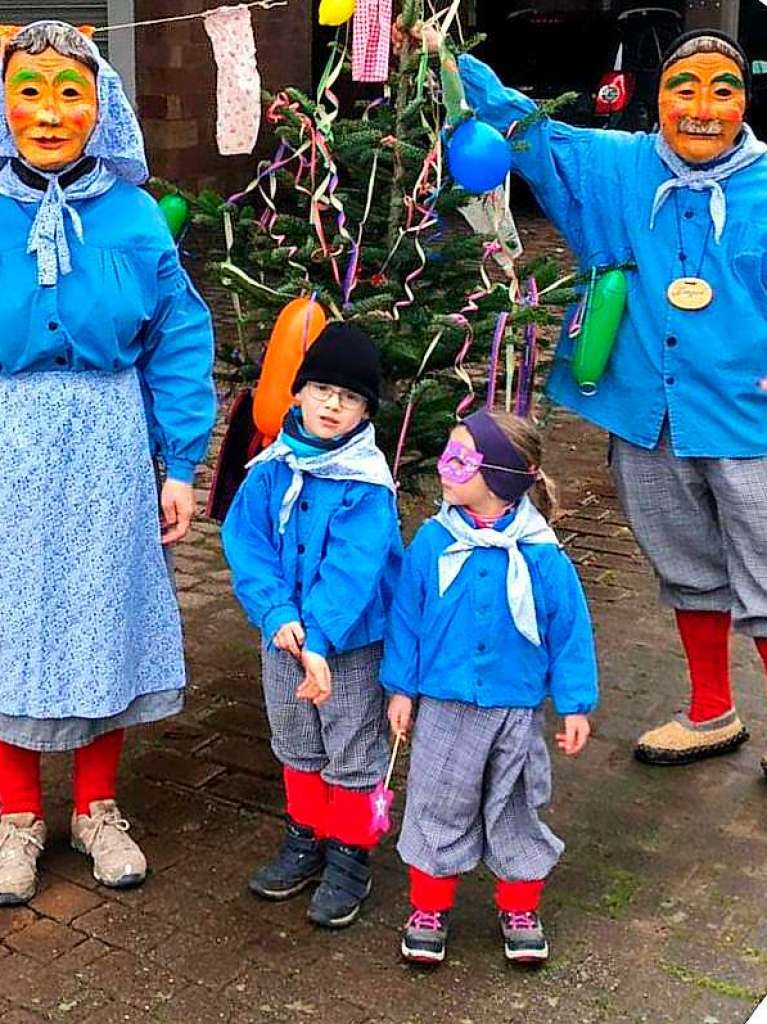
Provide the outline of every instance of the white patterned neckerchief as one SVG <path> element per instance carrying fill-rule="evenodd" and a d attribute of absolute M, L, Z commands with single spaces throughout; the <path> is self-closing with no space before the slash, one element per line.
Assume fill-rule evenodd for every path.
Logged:
<path fill-rule="evenodd" d="M 726 198 L 720 182 L 759 159 L 767 150 L 767 145 L 756 138 L 751 128 L 744 123 L 740 142 L 729 154 L 708 166 L 700 167 L 687 163 L 676 154 L 660 132 L 656 139 L 656 153 L 675 176 L 663 182 L 657 189 L 654 197 L 649 229 L 654 229 L 657 214 L 672 191 L 678 188 L 689 188 L 695 191 L 710 190 L 709 210 L 713 225 L 715 243 L 719 243 L 726 221 Z"/>
<path fill-rule="evenodd" d="M 529 567 L 519 548 L 520 544 L 551 544 L 560 547 L 555 533 L 528 497 L 524 496 L 520 501 L 514 520 L 503 530 L 474 528 L 464 519 L 457 507 L 443 503 L 435 518 L 456 540 L 441 553 L 438 565 L 440 598 L 444 595 L 476 548 L 498 548 L 506 550 L 508 557 L 506 588 L 509 611 L 519 632 L 535 646 L 541 646 Z"/>
<path fill-rule="evenodd" d="M 70 274 L 72 267 L 66 224 L 68 216 L 77 240 L 83 242 L 82 220 L 71 202 L 101 195 L 107 192 L 117 180 L 115 174 L 104 165 L 103 161 L 97 160 L 93 169 L 62 189 L 59 179 L 66 171 L 51 175 L 33 167 L 34 174 L 48 181 L 47 189 L 43 192 L 21 180 L 14 170 L 10 160 L 0 168 L 0 194 L 23 203 L 40 204 L 27 239 L 27 252 L 37 257 L 38 283 L 45 286 L 56 285 L 59 274 Z"/>
<path fill-rule="evenodd" d="M 396 487 L 385 458 L 375 442 L 375 430 L 371 423 L 366 428 L 357 433 L 342 447 L 309 456 L 298 455 L 290 446 L 283 441 L 282 432 L 272 444 L 248 464 L 247 468 L 253 465 L 277 460 L 285 462 L 292 471 L 293 477 L 283 498 L 279 514 L 279 533 L 284 533 L 291 514 L 303 487 L 304 472 L 319 478 L 338 480 L 352 480 L 386 487 L 392 494 L 396 494 Z"/>

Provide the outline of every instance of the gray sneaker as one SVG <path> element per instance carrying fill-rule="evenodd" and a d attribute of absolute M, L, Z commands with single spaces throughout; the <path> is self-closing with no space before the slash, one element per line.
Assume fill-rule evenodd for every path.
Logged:
<path fill-rule="evenodd" d="M 139 846 L 128 836 L 129 824 L 122 816 L 114 800 L 91 802 L 89 815 L 73 814 L 71 826 L 71 840 L 73 848 L 89 855 L 93 860 L 93 873 L 96 880 L 107 887 L 123 889 L 138 886 L 146 879 L 147 862 Z"/>
<path fill-rule="evenodd" d="M 37 884 L 36 862 L 43 849 L 46 837 L 46 826 L 42 820 L 36 819 L 34 813 L 17 813 L 0 816 L 0 906 L 12 906 L 26 903 L 35 895 Z"/>
<path fill-rule="evenodd" d="M 502 911 L 499 915 L 500 927 L 504 942 L 504 949 L 506 958 L 516 963 L 525 964 L 540 964 L 546 961 L 549 955 L 549 947 L 544 932 L 542 923 L 537 913 L 531 912 L 514 912 Z"/>
<path fill-rule="evenodd" d="M 409 961 L 424 964 L 437 964 L 444 961 L 446 954 L 449 920 L 449 911 L 427 912 L 413 909 L 404 929 L 401 947 L 402 956 Z"/>

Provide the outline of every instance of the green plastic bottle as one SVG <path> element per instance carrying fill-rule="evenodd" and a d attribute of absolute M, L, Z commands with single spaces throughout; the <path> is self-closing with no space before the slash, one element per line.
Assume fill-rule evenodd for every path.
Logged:
<path fill-rule="evenodd" d="M 628 285 L 626 273 L 622 269 L 608 270 L 596 280 L 589 298 L 583 324 L 576 342 L 571 365 L 573 376 L 583 395 L 595 395 L 612 352 L 627 301 Z"/>

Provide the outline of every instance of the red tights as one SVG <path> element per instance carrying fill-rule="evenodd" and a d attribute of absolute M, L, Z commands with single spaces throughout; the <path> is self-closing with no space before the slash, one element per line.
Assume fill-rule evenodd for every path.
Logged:
<path fill-rule="evenodd" d="M 372 816 L 370 793 L 327 784 L 319 773 L 303 772 L 284 766 L 283 773 L 286 796 L 286 812 L 297 823 L 313 829 L 317 838 L 334 838 L 347 845 L 371 849 L 377 845 L 379 837 L 371 828 Z"/>
<path fill-rule="evenodd" d="M 92 801 L 114 799 L 116 792 L 117 771 L 124 738 L 124 730 L 116 730 L 98 738 L 89 745 L 74 751 L 73 789 L 75 809 L 78 814 L 88 814 Z M 39 752 L 16 747 L 0 740 L 0 814 L 34 813 L 37 818 L 43 818 Z"/>
<path fill-rule="evenodd" d="M 733 708 L 729 666 L 729 643 L 731 616 L 726 612 L 690 611 L 676 610 L 676 616 L 678 629 L 686 653 L 691 687 L 689 718 L 693 723 L 705 722 L 725 714 Z M 767 671 L 767 637 L 756 637 L 754 643 Z"/>
<path fill-rule="evenodd" d="M 411 866 L 409 870 L 410 884 L 410 902 L 416 909 L 426 912 L 432 912 L 448 910 L 454 906 L 459 876 L 434 877 Z M 502 911 L 530 912 L 538 910 L 545 880 L 525 881 L 507 881 L 498 879 L 496 884 L 495 899 L 498 909 Z"/>

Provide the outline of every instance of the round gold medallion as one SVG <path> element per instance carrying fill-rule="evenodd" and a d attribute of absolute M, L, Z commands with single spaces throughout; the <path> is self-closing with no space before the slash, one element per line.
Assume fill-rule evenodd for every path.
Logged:
<path fill-rule="evenodd" d="M 684 310 L 694 311 L 706 308 L 713 300 L 713 290 L 710 284 L 702 278 L 694 277 L 681 277 L 672 281 L 667 290 L 668 301 L 677 308 Z"/>

